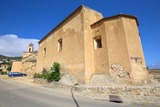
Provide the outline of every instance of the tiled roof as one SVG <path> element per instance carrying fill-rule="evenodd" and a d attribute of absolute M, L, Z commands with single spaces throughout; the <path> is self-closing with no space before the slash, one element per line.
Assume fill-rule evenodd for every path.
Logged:
<path fill-rule="evenodd" d="M 92 24 L 91 27 L 92 27 L 97 24 L 102 23 L 102 22 L 107 20 L 111 20 L 123 17 L 132 18 L 136 20 L 137 25 L 139 25 L 137 17 L 132 15 L 124 14 L 120 13 L 122 14 L 119 14 L 107 17 L 100 20 Z"/>

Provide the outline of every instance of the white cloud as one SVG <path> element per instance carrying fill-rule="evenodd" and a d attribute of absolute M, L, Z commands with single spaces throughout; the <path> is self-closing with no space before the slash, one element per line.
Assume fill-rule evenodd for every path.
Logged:
<path fill-rule="evenodd" d="M 0 35 L 0 53 L 1 55 L 12 56 L 22 56 L 23 52 L 27 51 L 27 48 L 29 43 L 33 43 L 34 45 L 34 50 L 38 50 L 38 41 L 40 40 L 36 39 L 30 39 L 20 38 L 16 35 L 12 34 L 8 34 L 6 35 Z"/>

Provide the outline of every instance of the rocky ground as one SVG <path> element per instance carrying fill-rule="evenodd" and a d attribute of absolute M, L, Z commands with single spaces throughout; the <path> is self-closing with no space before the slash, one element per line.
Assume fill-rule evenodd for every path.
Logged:
<path fill-rule="evenodd" d="M 120 96 L 123 100 L 125 102 L 133 104 L 131 105 L 140 106 L 148 106 L 160 105 L 160 84 L 158 83 L 154 84 L 149 84 L 136 86 L 134 85 L 128 85 L 120 84 L 114 85 L 116 84 L 111 84 L 107 86 L 100 85 L 98 86 L 90 85 L 92 84 L 86 85 L 78 85 L 74 86 L 74 90 L 73 91 L 75 95 L 81 96 L 88 97 L 100 100 L 109 100 L 109 95 L 116 95 Z M 0 75 L 0 78 L 15 82 L 27 85 L 34 86 L 39 86 L 52 90 L 59 92 L 59 93 L 70 94 L 71 88 L 73 88 L 73 84 L 67 85 L 61 83 L 57 83 L 53 82 L 52 83 L 48 83 L 44 80 L 40 79 L 34 79 L 30 77 L 17 77 L 11 78 L 7 76 L 4 76 Z"/>

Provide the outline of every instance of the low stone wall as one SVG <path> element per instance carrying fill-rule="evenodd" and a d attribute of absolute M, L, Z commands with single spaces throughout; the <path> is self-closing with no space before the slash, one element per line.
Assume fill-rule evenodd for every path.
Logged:
<path fill-rule="evenodd" d="M 155 96 L 160 97 L 160 84 L 152 85 L 154 84 L 140 86 L 136 86 L 132 85 L 128 86 L 121 85 L 121 87 L 118 83 L 116 86 L 116 84 L 113 86 L 92 86 L 82 85 L 78 85 L 74 86 L 74 87 L 74 91 L 80 94 L 85 95 L 100 94 L 104 95 L 108 94 L 109 96 L 109 94 L 124 95 L 136 95 L 151 96 Z M 33 81 L 42 83 L 46 83 L 49 85 L 46 85 L 52 87 L 56 88 L 63 89 L 70 91 L 70 90 L 73 86 L 64 84 L 61 84 L 57 82 L 48 83 L 46 80 L 42 79 L 36 79 Z"/>
<path fill-rule="evenodd" d="M 151 96 L 156 96 L 160 97 L 160 86 L 99 86 L 101 87 L 95 86 L 76 86 L 75 89 L 75 91 L 79 92 L 84 93 L 85 96 L 87 93 L 102 94 L 109 94 L 124 95 L 136 95 Z"/>
<path fill-rule="evenodd" d="M 159 107 L 156 105 L 160 105 L 160 84 L 154 84 L 137 86 L 129 85 L 131 86 L 123 85 L 119 85 L 119 84 L 111 86 L 98 86 L 80 85 L 75 85 L 77 86 L 62 84 L 58 82 L 54 82 L 48 83 L 46 80 L 42 79 L 36 79 L 33 81 L 44 84 L 44 86 L 61 93 L 67 94 L 71 94 L 72 93 L 75 95 L 92 98 L 102 100 L 109 101 L 109 95 L 117 95 L 121 97 L 125 103 L 129 103 L 134 106 L 140 106 L 138 107 L 145 106 L 149 107 L 151 106 L 155 107 L 153 106 Z"/>

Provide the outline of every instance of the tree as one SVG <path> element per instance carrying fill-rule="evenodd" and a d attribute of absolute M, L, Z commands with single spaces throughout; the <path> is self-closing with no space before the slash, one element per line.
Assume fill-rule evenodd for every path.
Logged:
<path fill-rule="evenodd" d="M 7 68 L 8 69 L 6 70 L 10 72 L 12 67 L 11 63 Z"/>

